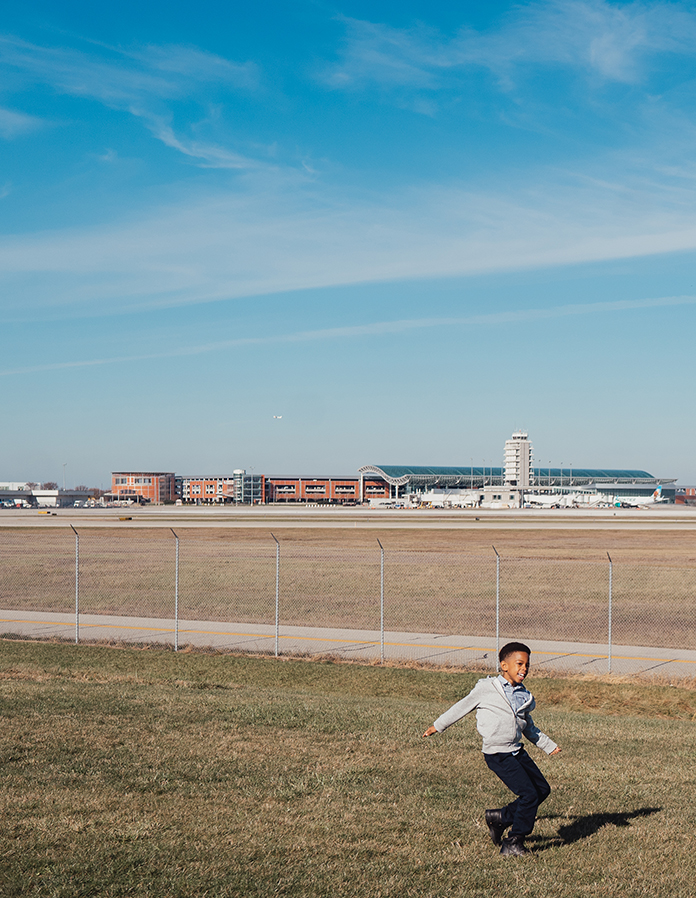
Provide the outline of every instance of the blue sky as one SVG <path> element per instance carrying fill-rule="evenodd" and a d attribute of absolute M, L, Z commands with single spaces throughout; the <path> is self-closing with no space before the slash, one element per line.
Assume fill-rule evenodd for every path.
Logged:
<path fill-rule="evenodd" d="M 696 9 L 688 3 L 567 0 L 441 4 L 398 2 L 140 3 L 32 2 L 5 7 L 0 38 L 0 295 L 2 299 L 2 480 L 60 480 L 108 486 L 112 469 L 226 473 L 239 466 L 265 473 L 354 473 L 361 464 L 501 464 L 503 442 L 517 427 L 529 430 L 538 464 L 640 468 L 696 483 L 692 405 L 696 303 Z"/>

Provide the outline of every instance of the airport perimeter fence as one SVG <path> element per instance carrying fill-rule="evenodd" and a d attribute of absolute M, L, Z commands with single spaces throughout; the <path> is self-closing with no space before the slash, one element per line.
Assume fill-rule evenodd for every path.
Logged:
<path fill-rule="evenodd" d="M 372 548 L 311 545 L 270 534 L 242 541 L 220 529 L 142 529 L 127 531 L 93 528 L 3 531 L 0 535 L 0 633 L 64 637 L 79 643 L 103 640 L 171 644 L 177 651 L 189 644 L 274 654 L 322 654 L 382 661 L 394 659 L 446 664 L 478 663 L 494 668 L 497 648 L 509 639 L 605 648 L 597 672 L 612 671 L 612 655 L 617 645 L 676 649 L 696 646 L 696 569 L 686 566 L 616 562 L 609 556 L 587 560 L 505 556 L 492 547 L 487 554 L 392 548 L 376 539 Z M 569 650 L 577 664 L 583 653 Z"/>

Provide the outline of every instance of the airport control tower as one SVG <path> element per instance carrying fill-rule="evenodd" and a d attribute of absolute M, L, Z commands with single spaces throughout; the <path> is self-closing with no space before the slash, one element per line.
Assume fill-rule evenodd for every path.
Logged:
<path fill-rule="evenodd" d="M 505 442 L 504 459 L 504 470 L 505 484 L 522 489 L 526 489 L 532 485 L 533 474 L 532 459 L 532 445 L 526 432 L 517 431 Z"/>

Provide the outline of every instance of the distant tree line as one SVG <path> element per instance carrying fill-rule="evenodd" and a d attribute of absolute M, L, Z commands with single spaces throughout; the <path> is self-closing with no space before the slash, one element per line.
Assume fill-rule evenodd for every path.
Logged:
<path fill-rule="evenodd" d="M 47 481 L 40 484 L 36 482 L 29 481 L 25 483 L 28 490 L 34 490 L 39 488 L 43 490 L 55 490 L 59 489 L 57 481 Z M 96 487 L 89 487 L 85 485 L 77 485 L 74 489 L 78 491 L 84 491 L 90 493 L 93 497 L 98 498 L 105 493 L 104 491 Z"/>

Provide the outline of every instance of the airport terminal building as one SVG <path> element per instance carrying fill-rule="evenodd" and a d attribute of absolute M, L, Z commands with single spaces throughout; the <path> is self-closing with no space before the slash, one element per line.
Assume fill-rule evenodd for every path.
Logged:
<path fill-rule="evenodd" d="M 466 503 L 481 506 L 498 501 L 501 507 L 520 507 L 525 504 L 547 504 L 533 501 L 534 497 L 552 497 L 560 500 L 573 495 L 579 504 L 589 504 L 579 497 L 596 496 L 610 504 L 636 499 L 650 499 L 658 489 L 665 502 L 675 502 L 675 478 L 658 478 L 643 470 L 622 469 L 548 468 L 535 467 L 530 470 L 530 482 L 526 487 L 511 483 L 506 479 L 504 467 L 428 467 L 418 466 L 368 465 L 359 470 L 364 475 L 380 476 L 389 487 L 389 498 L 397 501 L 418 497 L 428 502 L 428 496 L 443 496 L 446 504 L 448 495 L 451 504 L 457 504 L 456 499 L 467 494 L 480 494 L 476 502 Z"/>
<path fill-rule="evenodd" d="M 516 431 L 504 445 L 504 467 L 469 466 L 451 467 L 365 466 L 359 469 L 361 475 L 380 476 L 390 486 L 390 498 L 406 500 L 415 495 L 420 504 L 471 507 L 577 506 L 637 504 L 675 501 L 675 478 L 657 478 L 644 470 L 626 469 L 599 469 L 576 467 L 534 467 L 532 445 L 526 432 Z"/>
<path fill-rule="evenodd" d="M 267 475 L 236 469 L 229 475 L 207 475 L 183 476 L 168 472 L 121 472 L 112 474 L 112 497 L 121 502 L 173 502 L 200 505 L 226 504 L 249 505 L 285 503 L 328 505 L 391 505 L 497 508 L 655 504 L 675 501 L 676 478 L 658 478 L 643 470 L 538 466 L 533 465 L 532 445 L 526 432 L 518 431 L 505 443 L 503 466 L 451 466 L 365 465 L 354 475 Z"/>

